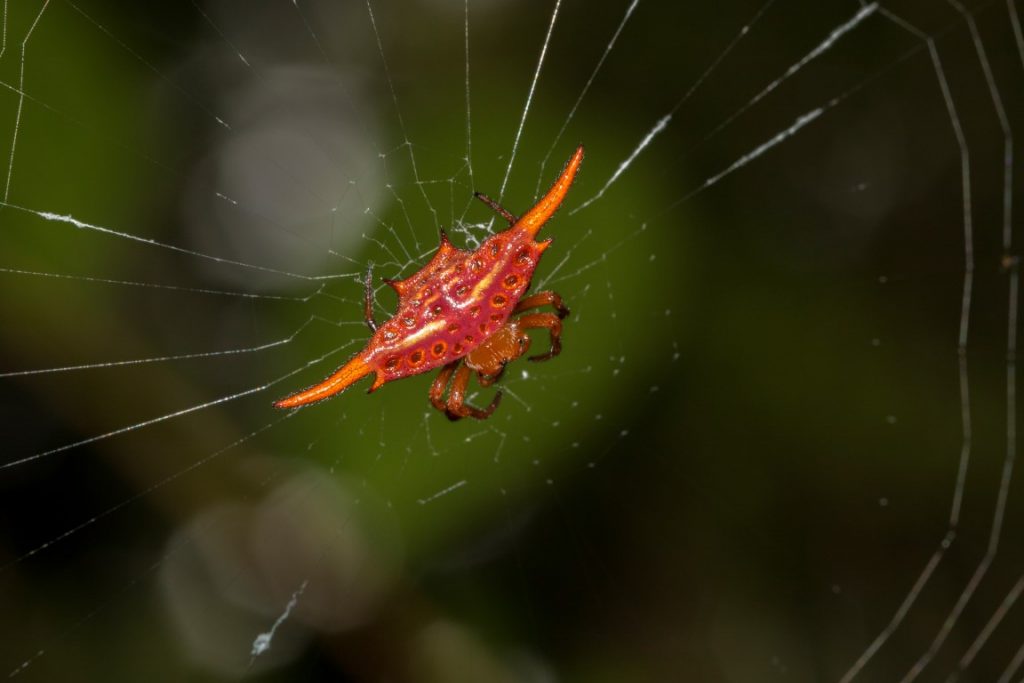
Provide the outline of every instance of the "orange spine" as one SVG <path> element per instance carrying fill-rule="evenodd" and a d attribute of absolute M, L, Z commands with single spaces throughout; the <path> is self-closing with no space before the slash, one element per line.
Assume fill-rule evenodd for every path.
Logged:
<path fill-rule="evenodd" d="M 322 400 L 341 392 L 355 382 L 372 372 L 373 368 L 365 362 L 363 354 L 359 354 L 353 358 L 322 382 L 302 391 L 275 402 L 274 406 L 278 408 L 293 408 Z"/>
<path fill-rule="evenodd" d="M 523 229 L 533 238 L 541 228 L 557 210 L 565 197 L 578 171 L 584 155 L 584 148 L 581 144 L 566 165 L 562 173 L 545 196 L 518 221 L 514 227 Z"/>

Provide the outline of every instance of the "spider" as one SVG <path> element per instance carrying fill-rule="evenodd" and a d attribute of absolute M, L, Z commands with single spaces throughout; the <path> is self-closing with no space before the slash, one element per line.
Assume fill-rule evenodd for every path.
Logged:
<path fill-rule="evenodd" d="M 376 376 L 369 393 L 388 382 L 442 367 L 428 393 L 431 404 L 453 421 L 466 417 L 484 419 L 493 414 L 503 396 L 499 390 L 486 408 L 480 409 L 466 403 L 467 384 L 475 371 L 480 385 L 487 388 L 499 379 L 508 363 L 527 353 L 530 345 L 529 329 L 548 329 L 551 344 L 545 353 L 528 357 L 533 361 L 545 361 L 561 353 L 562 320 L 570 313 L 558 293 L 546 290 L 525 296 L 542 253 L 548 248 L 552 240 L 534 241 L 534 237 L 560 206 L 578 171 L 585 152 L 581 144 L 547 194 L 520 219 L 482 193 L 474 194 L 509 223 L 509 228 L 488 238 L 472 253 L 455 248 L 442 229 L 439 249 L 421 270 L 402 280 L 384 279 L 399 295 L 398 310 L 394 316 L 379 326 L 373 316 L 372 270 L 368 270 L 364 285 L 364 318 L 373 335 L 365 348 L 324 381 L 274 403 L 277 408 L 295 408 L 331 397 L 372 372 Z M 528 312 L 549 305 L 555 312 Z"/>

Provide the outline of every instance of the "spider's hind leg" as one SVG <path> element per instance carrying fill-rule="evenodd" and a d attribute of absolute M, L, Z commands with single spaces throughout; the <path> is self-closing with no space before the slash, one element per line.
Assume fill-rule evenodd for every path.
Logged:
<path fill-rule="evenodd" d="M 486 195 L 476 191 L 473 195 L 480 200 L 501 216 L 508 222 L 510 226 L 515 224 L 519 219 Z"/>
<path fill-rule="evenodd" d="M 447 414 L 447 407 L 444 395 L 452 375 L 461 361 L 461 358 L 444 366 L 435 379 L 429 391 L 429 399 L 433 407 L 442 412 Z"/>
<path fill-rule="evenodd" d="M 371 262 L 368 268 L 364 283 L 364 320 L 373 334 L 377 331 L 378 325 L 373 314 L 374 300 L 374 296 L 372 284 L 372 270 L 373 266 Z"/>

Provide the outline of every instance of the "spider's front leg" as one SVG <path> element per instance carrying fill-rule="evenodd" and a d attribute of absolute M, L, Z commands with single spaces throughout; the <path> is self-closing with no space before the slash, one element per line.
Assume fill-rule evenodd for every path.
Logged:
<path fill-rule="evenodd" d="M 557 293 L 553 291 L 540 291 L 520 299 L 513 312 L 517 313 L 547 305 L 551 305 L 556 311 L 559 319 L 563 319 L 569 315 L 570 311 L 564 304 L 561 296 Z"/>
<path fill-rule="evenodd" d="M 489 375 L 479 371 L 477 375 L 479 386 L 486 388 L 491 386 L 501 378 L 505 370 L 505 365 L 503 364 L 497 373 Z"/>
<path fill-rule="evenodd" d="M 465 404 L 466 391 L 472 372 L 468 366 L 462 365 L 455 374 L 445 411 L 450 420 L 454 421 L 468 416 L 482 420 L 490 416 L 499 405 L 502 397 L 502 392 L 497 392 L 488 407 L 482 410 Z"/>
<path fill-rule="evenodd" d="M 525 329 L 534 329 L 543 328 L 549 331 L 551 344 L 548 353 L 527 357 L 531 361 L 545 361 L 559 354 L 561 350 L 561 341 L 562 321 L 555 313 L 533 313 L 518 318 L 518 324 Z"/>

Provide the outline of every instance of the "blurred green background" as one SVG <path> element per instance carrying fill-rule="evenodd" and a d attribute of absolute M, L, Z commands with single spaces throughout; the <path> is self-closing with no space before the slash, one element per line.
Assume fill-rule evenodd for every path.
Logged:
<path fill-rule="evenodd" d="M 0 581 L 3 666 L 26 680 L 695 681 L 995 679 L 1012 674 L 1021 643 L 1021 484 L 1012 478 L 1015 366 L 1009 360 L 1022 170 L 1007 130 L 1021 132 L 1023 56 L 1013 1 L 956 4 L 757 2 L 326 2 L 6 3 L 0 82 L 0 136 L 9 161 L 0 213 L 0 395 L 2 418 Z M 430 257 L 441 226 L 468 249 L 486 235 L 492 217 L 472 191 L 498 196 L 513 213 L 525 211 L 580 141 L 588 154 L 568 202 L 543 233 L 555 238 L 534 283 L 559 290 L 572 310 L 557 360 L 509 366 L 501 408 L 489 421 L 450 423 L 427 404 L 427 375 L 282 414 L 270 402 L 329 373 L 365 343 L 359 277 L 405 277 Z M 978 57 L 983 48 L 1005 116 L 1001 119 Z M 394 309 L 394 295 L 380 287 L 378 318 Z M 493 390 L 473 390 L 473 402 L 485 406 Z"/>

